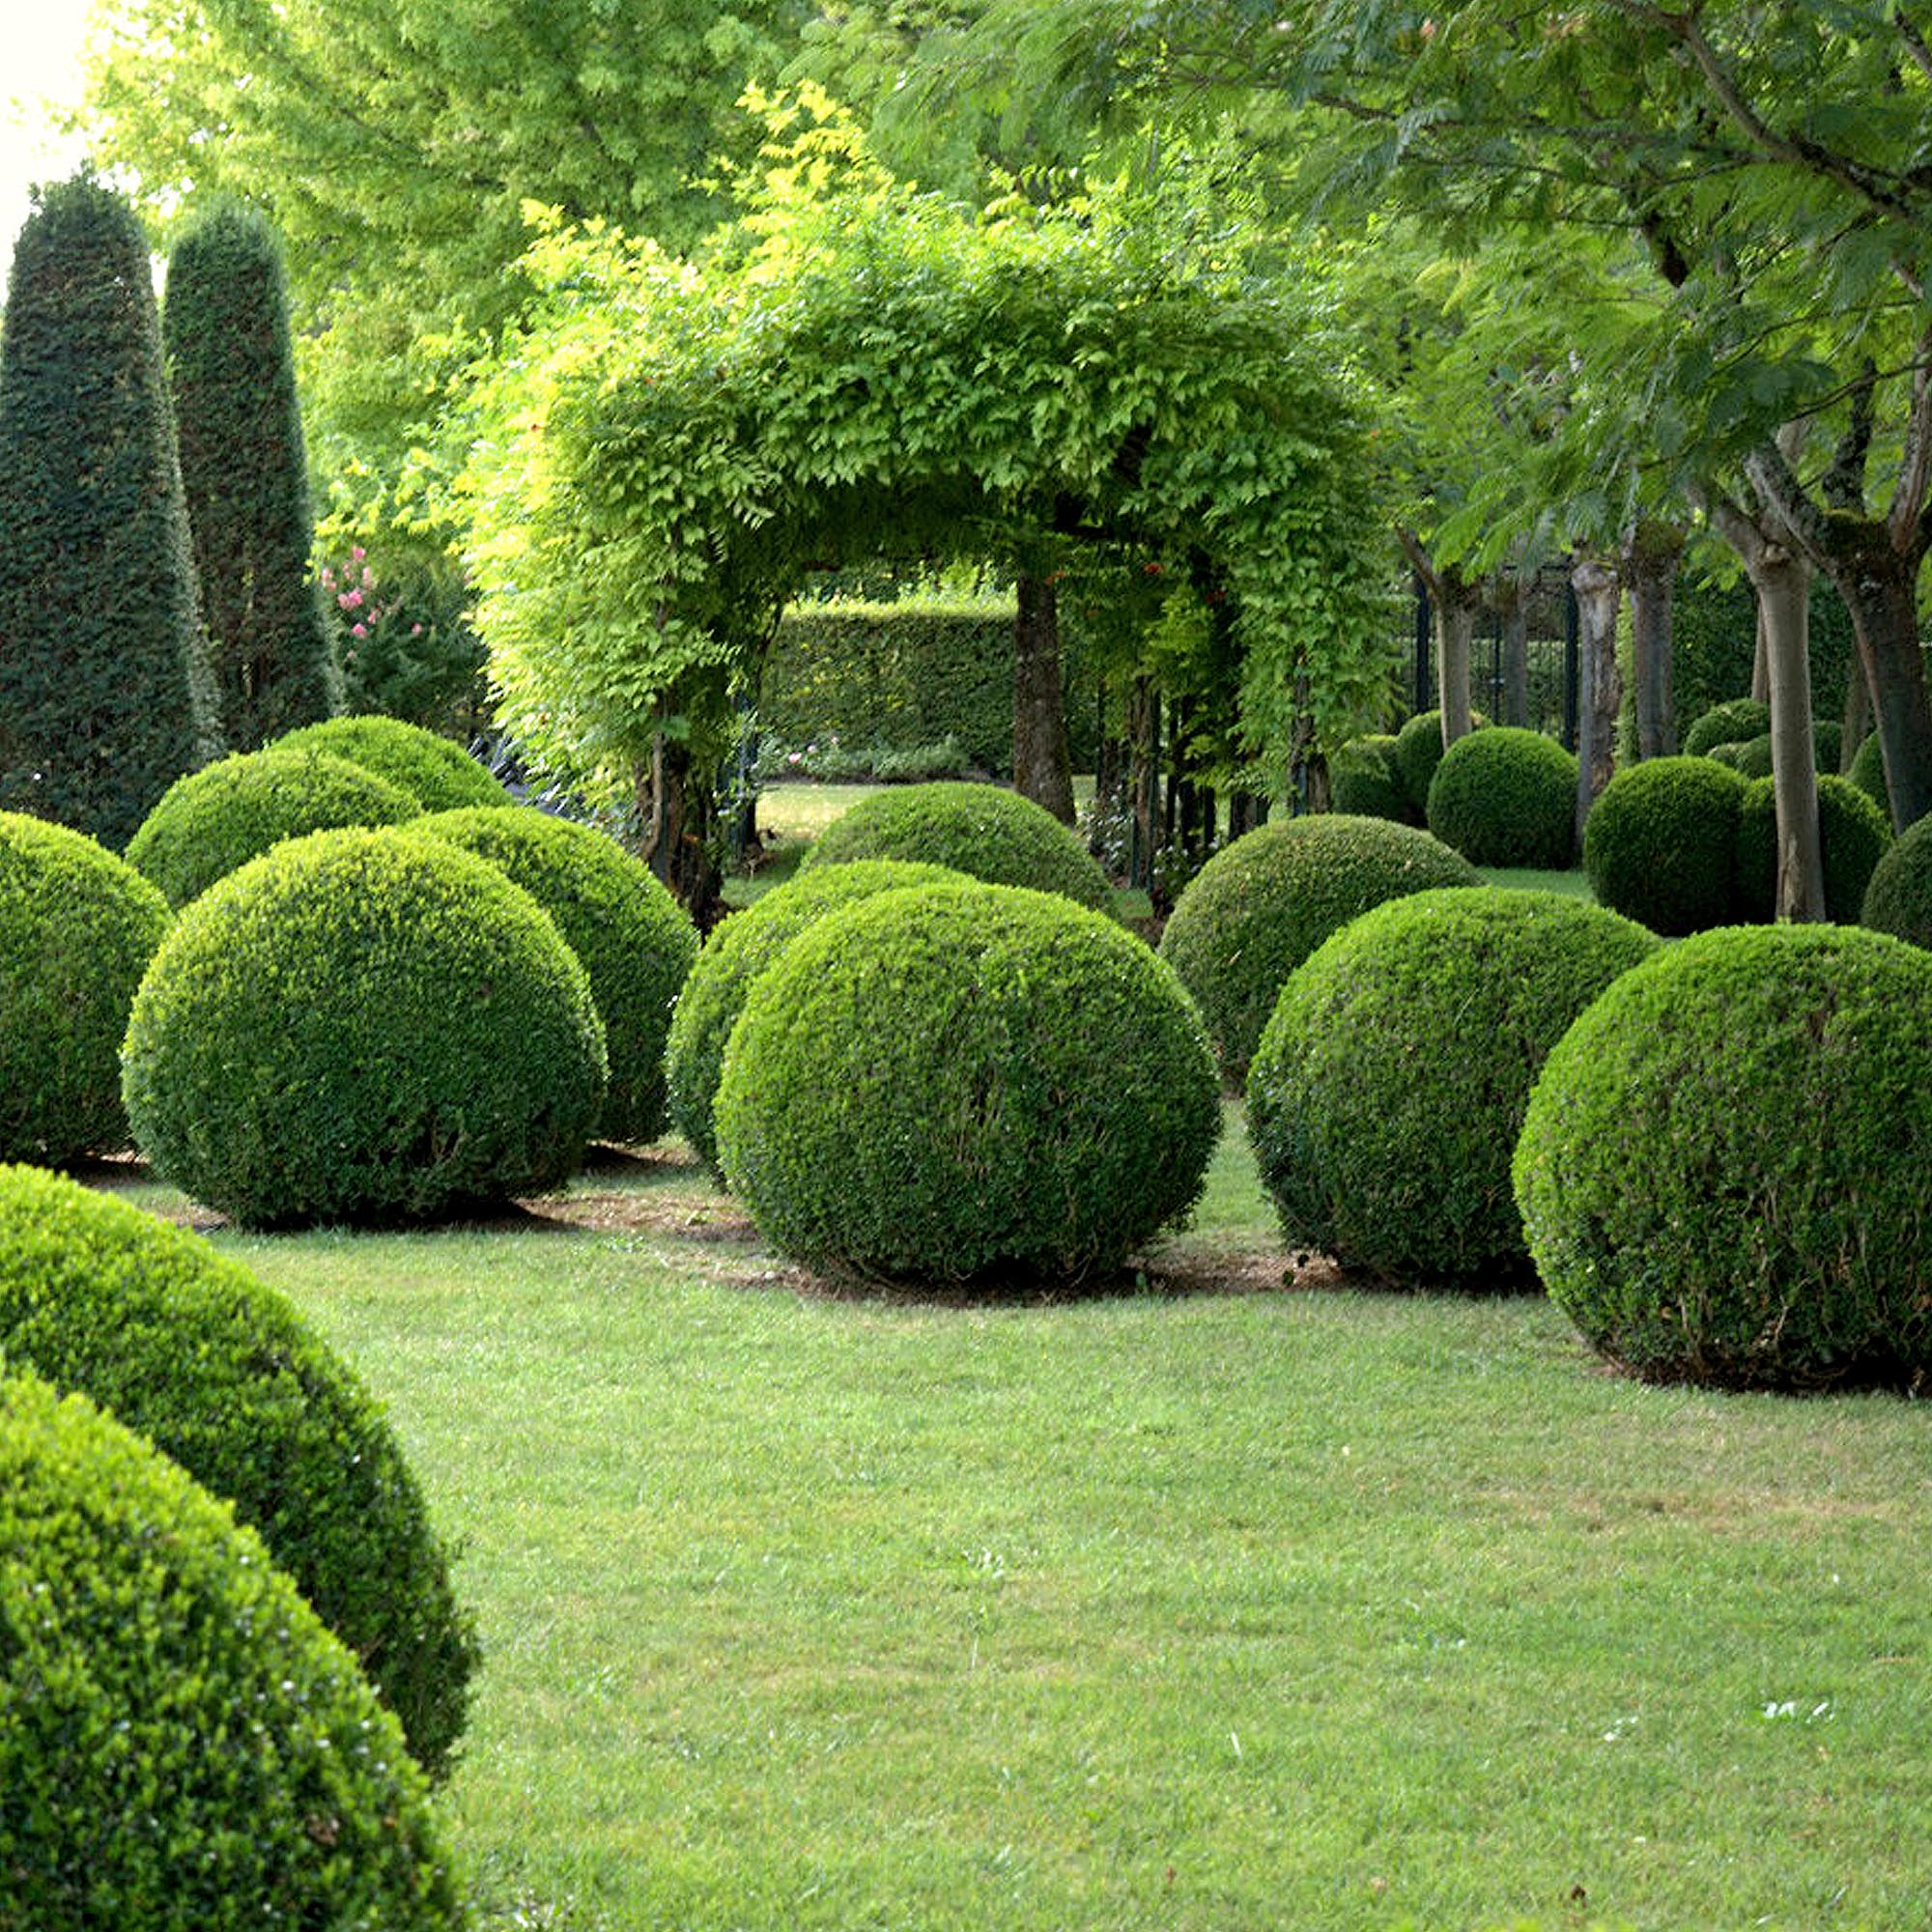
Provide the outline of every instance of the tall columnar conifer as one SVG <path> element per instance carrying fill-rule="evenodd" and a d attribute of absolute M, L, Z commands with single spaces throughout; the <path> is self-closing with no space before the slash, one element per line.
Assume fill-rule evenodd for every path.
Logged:
<path fill-rule="evenodd" d="M 310 562 L 313 529 L 280 249 L 265 219 L 253 211 L 226 205 L 185 231 L 170 255 L 162 330 L 202 603 L 227 738 L 237 750 L 253 750 L 288 730 L 341 711 L 341 676 Z"/>
<path fill-rule="evenodd" d="M 167 397 L 147 242 L 135 214 L 121 197 L 85 176 L 42 189 L 14 254 L 0 362 L 0 809 L 27 810 L 122 846 L 171 781 L 219 750 L 215 694 L 201 636 L 176 440 Z"/>

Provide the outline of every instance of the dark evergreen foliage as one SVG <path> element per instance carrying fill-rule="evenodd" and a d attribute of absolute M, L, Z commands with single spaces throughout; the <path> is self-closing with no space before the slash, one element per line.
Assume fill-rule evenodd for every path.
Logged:
<path fill-rule="evenodd" d="M 228 205 L 185 232 L 170 255 L 162 332 L 196 571 L 226 738 L 233 748 L 248 752 L 286 731 L 342 710 L 342 679 L 310 561 L 313 528 L 280 251 L 267 221 L 254 212 Z"/>
<path fill-rule="evenodd" d="M 43 189 L 15 246 L 0 356 L 0 523 L 7 567 L 0 575 L 0 807 L 60 821 L 120 848 L 173 780 L 219 750 L 215 694 L 200 632 L 177 448 L 166 390 L 146 239 L 132 211 L 112 191 L 85 177 Z"/>

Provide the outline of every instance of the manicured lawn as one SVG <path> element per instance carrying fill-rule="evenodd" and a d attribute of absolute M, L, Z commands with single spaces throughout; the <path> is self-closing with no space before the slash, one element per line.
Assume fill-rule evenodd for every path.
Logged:
<path fill-rule="evenodd" d="M 1903 1400 L 1785 1401 L 1639 1388 L 1601 1372 L 1555 1312 L 1535 1298 L 1427 1300 L 1352 1292 L 1312 1268 L 1293 1288 L 1236 1125 L 1195 1228 L 1150 1257 L 1140 1289 L 1086 1302 L 992 1307 L 828 1296 L 772 1259 L 674 1142 L 516 1220 L 433 1235 L 214 1238 L 290 1293 L 386 1401 L 443 1523 L 469 1546 L 459 1580 L 479 1612 L 490 1655 L 465 1759 L 442 1802 L 497 1928 L 1168 1928 L 1616 1925 L 1657 1928 L 1923 1924 L 1932 1887 L 1931 1552 L 1925 1416 Z"/>

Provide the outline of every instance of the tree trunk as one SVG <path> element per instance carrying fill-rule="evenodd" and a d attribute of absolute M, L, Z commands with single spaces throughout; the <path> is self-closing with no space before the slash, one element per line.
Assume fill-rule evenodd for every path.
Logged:
<path fill-rule="evenodd" d="M 1893 550 L 1881 524 L 1848 526 L 1835 519 L 1826 566 L 1851 616 L 1863 681 L 1871 696 L 1873 724 L 1879 736 L 1894 826 L 1900 832 L 1932 810 L 1932 705 L 1928 699 L 1918 629 L 1916 590 L 1919 562 Z"/>
<path fill-rule="evenodd" d="M 1571 571 L 1579 615 L 1578 783 L 1576 827 L 1579 842 L 1589 811 L 1614 771 L 1617 722 L 1621 707 L 1621 677 L 1616 655 L 1616 622 L 1622 588 L 1616 570 L 1598 560 L 1579 560 Z"/>
<path fill-rule="evenodd" d="M 1856 653 L 1848 680 L 1841 739 L 1840 774 L 1847 774 L 1859 750 L 1874 726 L 1870 689 L 1861 653 Z"/>
<path fill-rule="evenodd" d="M 1495 606 L 1502 629 L 1502 723 L 1523 729 L 1529 726 L 1528 666 L 1528 599 L 1520 584 L 1512 582 L 1496 591 Z"/>
<path fill-rule="evenodd" d="M 641 826 L 640 857 L 682 902 L 700 930 L 709 930 L 721 914 L 721 880 L 714 850 L 717 803 L 714 789 L 694 765 L 688 745 L 660 732 L 654 740 L 652 759 L 635 772 L 635 793 Z"/>
<path fill-rule="evenodd" d="M 1678 750 L 1674 719 L 1672 611 L 1674 588 L 1686 543 L 1684 532 L 1671 525 L 1646 520 L 1634 525 L 1626 534 L 1622 554 L 1622 572 L 1630 587 L 1633 620 L 1633 675 L 1638 760 L 1669 755 Z"/>
<path fill-rule="evenodd" d="M 1158 772 L 1160 732 L 1160 696 L 1150 678 L 1139 675 L 1134 681 L 1127 703 L 1126 724 L 1130 750 L 1128 786 L 1132 816 L 1128 885 L 1139 890 L 1151 889 L 1160 823 Z"/>
<path fill-rule="evenodd" d="M 1471 646 L 1475 622 L 1482 600 L 1480 587 L 1465 581 L 1454 567 L 1437 568 L 1414 531 L 1399 527 L 1398 536 L 1406 554 L 1425 584 L 1434 611 L 1436 643 L 1439 718 L 1445 749 L 1473 728 L 1470 685 Z"/>
<path fill-rule="evenodd" d="M 1022 567 L 1017 574 L 1016 592 L 1013 740 L 1013 780 L 1015 789 L 1070 826 L 1075 818 L 1055 594 L 1051 578 Z"/>
<path fill-rule="evenodd" d="M 1749 696 L 1753 701 L 1768 704 L 1770 699 L 1770 675 L 1767 635 L 1763 608 L 1760 601 L 1757 609 L 1756 629 L 1751 684 Z"/>
<path fill-rule="evenodd" d="M 1781 922 L 1818 922 L 1826 918 L 1815 767 L 1815 747 L 1808 655 L 1808 608 L 1811 567 L 1800 554 L 1781 545 L 1769 545 L 1749 573 L 1759 601 L 1767 661 L 1778 850 L 1776 918 Z"/>

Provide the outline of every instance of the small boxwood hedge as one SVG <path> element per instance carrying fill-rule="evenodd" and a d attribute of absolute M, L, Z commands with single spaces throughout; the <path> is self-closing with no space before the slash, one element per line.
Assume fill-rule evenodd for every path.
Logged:
<path fill-rule="evenodd" d="M 1415 825 L 1420 822 L 1394 756 L 1398 739 L 1392 734 L 1367 734 L 1343 744 L 1328 760 L 1330 798 L 1334 811 L 1349 815 L 1382 818 Z"/>
<path fill-rule="evenodd" d="M 1769 705 L 1748 697 L 1726 700 L 1710 707 L 1685 729 L 1681 747 L 1684 756 L 1703 755 L 1719 745 L 1743 743 L 1770 731 L 1771 724 Z"/>
<path fill-rule="evenodd" d="M 1881 810 L 1847 779 L 1821 773 L 1816 777 L 1827 918 L 1840 923 L 1858 923 L 1872 872 L 1892 842 L 1889 823 Z M 1777 864 L 1776 782 L 1769 777 L 1750 782 L 1742 804 L 1738 831 L 1735 915 L 1736 923 L 1767 923 L 1776 917 Z"/>
<path fill-rule="evenodd" d="M 1412 715 L 1398 730 L 1392 755 L 1410 813 L 1410 822 L 1420 825 L 1426 822 L 1429 790 L 1444 753 L 1440 709 L 1433 709 Z M 1487 728 L 1487 720 L 1481 712 L 1473 712 L 1472 723 L 1475 729 Z"/>
<path fill-rule="evenodd" d="M 1535 731 L 1512 727 L 1492 727 L 1465 735 L 1449 748 L 1439 763 L 1428 793 L 1427 817 L 1430 833 L 1477 866 L 1568 869 L 1576 857 L 1577 759 L 1553 739 Z"/>
<path fill-rule="evenodd" d="M 1651 759 L 1618 772 L 1600 794 L 1585 822 L 1582 852 L 1584 868 L 1598 902 L 1672 938 L 1728 922 L 1734 917 L 1738 835 L 1747 782 L 1736 772 L 1708 757 L 1687 755 Z"/>
<path fill-rule="evenodd" d="M 414 796 L 423 811 L 438 811 L 470 806 L 506 806 L 514 802 L 505 787 L 460 745 L 426 728 L 387 716 L 365 715 L 331 718 L 288 733 L 272 741 L 271 749 L 303 749 L 328 753 L 372 771 Z"/>
<path fill-rule="evenodd" d="M 1872 870 L 1859 915 L 1861 924 L 1925 949 L 1932 950 L 1932 817 L 1924 817 L 1906 829 L 1884 852 Z"/>

